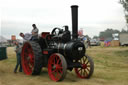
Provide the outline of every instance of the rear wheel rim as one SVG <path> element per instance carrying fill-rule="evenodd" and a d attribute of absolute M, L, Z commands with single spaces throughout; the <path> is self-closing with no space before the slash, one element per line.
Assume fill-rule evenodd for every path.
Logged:
<path fill-rule="evenodd" d="M 80 67 L 82 68 L 75 68 L 75 71 L 78 77 L 83 79 L 88 78 L 92 75 L 94 68 L 93 62 L 89 57 L 89 60 L 87 56 L 82 57 L 84 58 L 80 58 L 82 59 L 77 62 L 80 62 L 82 66 Z"/>
<path fill-rule="evenodd" d="M 64 71 L 67 71 L 63 69 L 66 69 L 63 65 L 62 61 L 63 63 L 63 59 L 59 58 L 62 57 L 56 54 L 52 54 L 54 55 L 50 56 L 48 63 L 48 73 L 51 79 L 55 81 L 59 81 L 64 79 L 65 75 L 66 72 Z"/>
<path fill-rule="evenodd" d="M 31 75 L 34 67 L 34 55 L 31 45 L 29 43 L 25 43 L 22 50 L 22 66 L 25 74 L 30 75 Z"/>

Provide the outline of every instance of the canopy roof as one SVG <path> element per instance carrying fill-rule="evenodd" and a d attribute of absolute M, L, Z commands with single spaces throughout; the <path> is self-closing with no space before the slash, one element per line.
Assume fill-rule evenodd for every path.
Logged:
<path fill-rule="evenodd" d="M 7 39 L 5 37 L 1 36 L 0 37 L 0 42 L 7 42 Z"/>

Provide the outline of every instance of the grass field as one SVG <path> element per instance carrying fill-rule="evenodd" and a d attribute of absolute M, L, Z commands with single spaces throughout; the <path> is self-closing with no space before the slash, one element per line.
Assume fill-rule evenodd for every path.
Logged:
<path fill-rule="evenodd" d="M 95 68 L 93 76 L 89 79 L 79 79 L 74 72 L 74 69 L 72 72 L 68 72 L 66 78 L 61 82 L 55 82 L 51 80 L 50 79 L 48 75 L 47 69 L 45 68 L 42 69 L 41 75 L 35 76 L 28 76 L 23 73 L 19 73 L 15 74 L 13 72 L 15 66 L 16 60 L 16 56 L 15 52 L 14 52 L 12 47 L 9 47 L 8 49 L 7 47 L 8 59 L 0 61 L 0 85 L 61 85 L 59 84 L 64 85 L 128 85 L 128 47 L 94 47 L 87 49 L 87 54 L 93 58 L 94 62 Z"/>

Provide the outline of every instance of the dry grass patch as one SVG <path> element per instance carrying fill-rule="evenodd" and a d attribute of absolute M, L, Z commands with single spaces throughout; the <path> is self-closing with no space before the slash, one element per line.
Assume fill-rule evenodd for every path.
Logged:
<path fill-rule="evenodd" d="M 23 73 L 19 73 L 15 74 L 13 72 L 15 65 L 16 61 L 16 57 L 15 52 L 14 52 L 12 47 L 10 47 L 7 49 L 8 53 L 8 59 L 1 61 L 0 62 L 0 85 L 61 85 L 59 84 L 64 85 L 127 85 L 128 83 L 128 47 L 94 47 L 87 49 L 87 54 L 93 58 L 95 66 L 95 68 L 93 76 L 92 75 L 91 79 L 79 79 L 74 72 L 75 71 L 69 72 L 68 72 L 66 77 L 64 81 L 60 82 L 55 82 L 49 79 L 48 73 L 46 68 L 43 68 L 41 74 L 42 75 L 36 76 L 28 76 Z"/>

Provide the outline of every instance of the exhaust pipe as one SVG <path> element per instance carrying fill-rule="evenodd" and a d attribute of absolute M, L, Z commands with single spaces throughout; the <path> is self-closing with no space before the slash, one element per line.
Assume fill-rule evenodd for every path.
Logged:
<path fill-rule="evenodd" d="M 78 6 L 77 5 L 73 5 L 71 6 L 72 16 L 72 39 L 74 40 L 78 38 Z"/>

